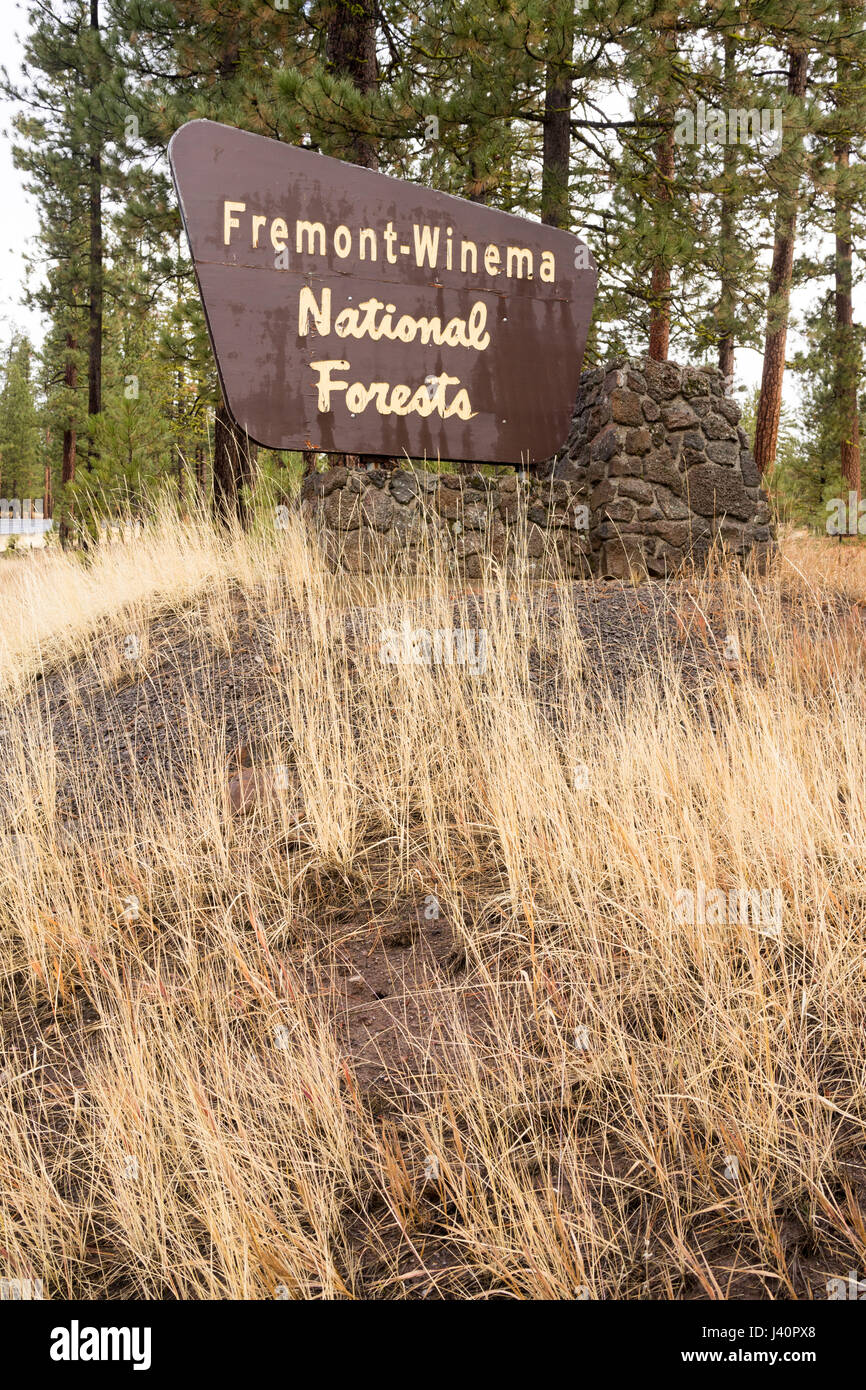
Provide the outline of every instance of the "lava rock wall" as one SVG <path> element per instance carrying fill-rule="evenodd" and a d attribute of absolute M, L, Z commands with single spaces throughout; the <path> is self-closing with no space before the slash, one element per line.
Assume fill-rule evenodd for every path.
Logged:
<path fill-rule="evenodd" d="M 414 569 L 431 544 L 441 549 L 450 567 L 471 577 L 480 577 L 485 556 L 507 563 L 519 555 L 531 574 L 542 571 L 546 555 L 555 554 L 568 575 L 617 578 L 672 573 L 685 561 L 704 562 L 712 546 L 722 544 L 731 555 L 765 560 L 775 546 L 768 503 L 740 419 L 739 405 L 724 393 L 723 377 L 717 370 L 622 358 L 583 374 L 567 444 L 560 453 L 526 476 L 437 473 L 407 468 L 362 470 L 336 466 L 304 479 L 301 509 L 321 537 L 330 562 L 361 573 L 386 566 Z"/>

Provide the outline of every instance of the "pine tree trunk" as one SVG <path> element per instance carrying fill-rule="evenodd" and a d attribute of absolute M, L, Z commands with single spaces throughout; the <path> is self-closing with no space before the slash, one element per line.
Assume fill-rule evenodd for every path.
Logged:
<path fill-rule="evenodd" d="M 859 503 L 861 484 L 858 384 L 859 378 L 859 354 L 853 319 L 853 288 L 851 210 L 850 196 L 837 184 L 835 199 L 835 317 L 837 329 L 836 342 L 836 392 L 840 421 L 840 454 L 842 475 L 849 491 L 855 492 Z M 837 171 L 849 169 L 850 145 L 846 142 L 835 148 Z"/>
<path fill-rule="evenodd" d="M 727 333 L 720 341 L 719 348 L 718 367 L 725 380 L 727 393 L 730 394 L 734 373 L 734 342 L 732 337 Z"/>
<path fill-rule="evenodd" d="M 74 410 L 73 400 L 69 401 L 70 421 L 63 430 L 61 483 L 62 510 L 60 524 L 60 535 L 61 543 L 64 547 L 68 544 L 71 534 L 71 520 L 73 513 L 73 503 L 67 494 L 67 486 L 74 482 L 76 469 L 77 439 L 76 431 L 71 422 Z M 77 360 L 75 356 L 78 344 L 73 334 L 67 332 L 66 337 L 67 356 L 64 371 L 64 385 L 70 392 L 74 392 L 77 386 Z"/>
<path fill-rule="evenodd" d="M 573 10 L 570 5 L 568 17 L 549 38 L 545 78 L 545 107 L 543 125 L 543 148 L 541 202 L 541 219 L 544 224 L 566 229 L 569 222 L 569 184 L 571 133 L 570 125 L 573 82 L 572 66 L 574 33 Z"/>
<path fill-rule="evenodd" d="M 326 40 L 326 57 L 329 67 L 337 75 L 349 78 L 360 92 L 369 92 L 377 83 L 376 36 L 376 11 L 375 0 L 330 0 Z M 374 144 L 365 132 L 355 131 L 349 134 L 348 157 L 357 164 L 370 169 L 378 169 L 378 158 Z"/>
<path fill-rule="evenodd" d="M 225 404 L 221 401 L 215 417 L 213 460 L 213 515 L 222 525 L 229 525 L 236 520 L 243 526 L 247 525 L 249 518 L 248 502 L 243 490 L 251 485 L 254 464 L 258 451 L 234 422 Z"/>
<path fill-rule="evenodd" d="M 720 212 L 720 265 L 721 285 L 718 309 L 719 342 L 718 347 L 718 365 L 729 391 L 732 387 L 734 372 L 734 338 L 737 295 L 733 265 L 736 249 L 735 194 L 737 170 L 737 146 L 732 140 L 724 144 L 723 159 L 723 181 Z M 733 104 L 736 70 L 736 41 L 732 34 L 726 34 L 724 40 L 724 88 L 729 106 Z"/>
<path fill-rule="evenodd" d="M 836 177 L 834 200 L 835 226 L 835 286 L 836 358 L 835 369 L 837 408 L 839 413 L 841 473 L 848 491 L 856 494 L 859 503 L 861 487 L 858 386 L 860 373 L 860 357 L 853 316 L 852 198 L 848 182 L 851 148 L 850 139 L 845 136 L 837 140 L 834 150 Z M 844 109 L 852 98 L 850 63 L 841 55 L 836 66 L 837 101 Z M 851 6 L 842 6 L 841 14 L 851 10 Z"/>
<path fill-rule="evenodd" d="M 490 186 L 490 171 L 485 162 L 484 138 L 486 133 L 483 118 L 474 118 L 467 123 L 461 159 L 466 171 L 463 181 L 462 195 L 469 201 L 481 205 L 487 205 Z M 470 86 L 479 80 L 473 63 L 470 67 Z"/>
<path fill-rule="evenodd" d="M 212 515 L 220 524 L 228 526 L 237 520 L 244 527 L 248 520 L 248 506 L 241 488 L 250 481 L 253 460 L 257 454 L 257 446 L 252 446 L 231 416 L 222 397 L 215 413 L 212 476 Z M 222 36 L 218 67 L 221 79 L 228 84 L 235 76 L 240 64 L 240 49 L 237 33 L 237 17 L 229 13 L 229 28 Z"/>
<path fill-rule="evenodd" d="M 101 157 L 96 153 L 90 157 L 91 184 L 90 205 L 90 265 L 88 369 L 88 413 L 92 416 L 100 413 L 102 405 L 103 260 L 102 220 L 101 207 Z"/>
<path fill-rule="evenodd" d="M 790 295 L 799 193 L 799 171 L 795 158 L 793 173 L 783 170 L 783 177 L 789 184 L 780 189 L 776 206 L 774 252 L 768 288 L 769 293 L 761 388 L 757 412 L 754 454 L 756 464 L 762 475 L 770 469 L 775 459 L 781 408 Z M 808 56 L 806 52 L 792 51 L 789 56 L 788 94 L 801 100 L 805 93 L 808 70 Z M 795 137 L 794 154 L 800 138 Z M 780 158 L 787 157 L 784 148 Z"/>
<path fill-rule="evenodd" d="M 674 111 L 670 96 L 669 64 L 675 49 L 675 37 L 667 31 L 659 36 L 656 46 L 660 61 L 664 65 L 657 103 L 657 118 L 662 130 L 655 147 L 655 169 L 653 177 L 653 194 L 657 209 L 657 233 L 659 247 L 653 260 L 651 276 L 648 355 L 654 361 L 666 361 L 669 353 L 671 270 L 665 246 L 675 167 Z"/>
<path fill-rule="evenodd" d="M 467 173 L 464 185 L 463 195 L 468 201 L 485 206 L 488 200 L 488 190 L 483 161 L 474 141 L 473 137 L 470 133 L 468 137 L 469 145 L 465 160 L 467 167 Z"/>
<path fill-rule="evenodd" d="M 650 293 L 649 357 L 655 361 L 667 361 L 670 336 L 670 306 L 671 272 L 664 251 L 655 257 L 652 269 Z M 658 204 L 663 205 L 671 201 L 670 183 L 674 174 L 674 132 L 672 124 L 664 133 L 656 148 L 657 171 L 655 196 Z M 663 226 L 664 209 L 660 220 Z"/>
<path fill-rule="evenodd" d="M 486 205 L 488 197 L 488 189 L 480 143 L 474 136 L 470 133 L 466 157 L 468 175 L 464 188 L 464 194 L 468 201 L 480 205 Z M 468 461 L 457 461 L 456 470 L 459 475 L 470 476 L 476 471 L 476 463 Z"/>
<path fill-rule="evenodd" d="M 350 79 L 361 93 L 374 89 L 378 79 L 376 52 L 376 0 L 330 0 L 326 36 L 326 60 L 333 74 Z M 363 131 L 350 132 L 347 154 L 353 162 L 367 168 L 378 169 L 378 158 L 374 144 Z M 365 466 L 381 461 L 376 457 L 340 454 L 332 456 L 332 464 L 353 467 Z"/>
<path fill-rule="evenodd" d="M 88 413 L 90 417 L 100 413 L 102 406 L 103 272 L 102 181 L 101 143 L 97 135 L 91 131 L 89 166 L 89 218 L 90 222 L 89 273 L 88 381 Z M 99 32 L 99 0 L 90 0 L 90 26 L 96 42 Z M 88 464 L 93 463 L 94 449 L 91 423 L 90 445 L 88 455 Z"/>

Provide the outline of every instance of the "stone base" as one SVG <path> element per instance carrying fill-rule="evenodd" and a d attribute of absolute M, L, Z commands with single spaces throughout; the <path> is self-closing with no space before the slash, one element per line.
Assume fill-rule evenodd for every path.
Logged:
<path fill-rule="evenodd" d="M 583 374 L 569 438 L 560 454 L 541 468 L 548 478 L 566 480 L 586 499 L 590 514 L 590 565 L 601 577 L 627 577 L 636 570 L 658 576 L 676 569 L 685 561 L 702 564 L 714 545 L 743 559 L 752 552 L 762 562 L 775 548 L 770 509 L 740 418 L 740 406 L 724 393 L 724 380 L 718 369 L 682 367 L 674 363 L 622 358 Z"/>
<path fill-rule="evenodd" d="M 481 577 L 484 557 L 508 564 L 521 557 L 531 575 L 542 572 L 545 554 L 555 553 L 564 572 L 571 576 L 589 575 L 588 511 L 576 489 L 565 480 L 522 479 L 506 472 L 496 476 L 444 474 L 406 470 L 366 472 L 339 467 L 306 478 L 302 490 L 302 509 L 319 531 L 330 562 L 359 573 L 389 567 L 416 570 L 424 553 L 440 550 L 447 566 L 471 578 Z"/>
<path fill-rule="evenodd" d="M 583 374 L 568 441 L 562 452 L 526 478 L 502 472 L 495 477 L 378 469 L 367 472 L 338 466 L 306 478 L 302 490 L 302 510 L 321 536 L 330 563 L 361 573 L 383 568 L 417 569 L 425 551 L 440 549 L 447 565 L 471 578 L 481 576 L 485 556 L 507 564 L 521 558 L 532 576 L 544 570 L 544 556 L 554 554 L 565 575 L 620 578 L 671 573 L 687 561 L 703 564 L 714 545 L 742 559 L 751 553 L 763 562 L 775 547 L 769 507 L 744 431 L 739 427 L 739 405 L 725 394 L 719 371 L 623 358 Z"/>

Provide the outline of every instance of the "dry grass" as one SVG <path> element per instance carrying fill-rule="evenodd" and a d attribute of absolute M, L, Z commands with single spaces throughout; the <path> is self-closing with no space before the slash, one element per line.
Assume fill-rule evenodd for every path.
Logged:
<path fill-rule="evenodd" d="M 866 549 L 795 541 L 765 578 L 728 571 L 646 591 L 713 660 L 714 679 L 695 692 L 679 681 L 676 638 L 626 691 L 605 693 L 565 600 L 553 635 L 526 579 L 492 575 L 474 600 L 444 574 L 353 583 L 331 577 L 299 533 L 218 540 L 203 524 L 181 533 L 166 519 L 133 548 L 19 559 L 1 564 L 0 979 L 4 1052 L 0 1082 L 0 1275 L 43 1278 L 47 1296 L 176 1298 L 361 1297 L 824 1297 L 826 1279 L 866 1265 L 864 930 L 866 923 L 866 682 L 859 603 L 866 600 Z M 45 688 L 61 681 L 85 746 L 92 695 L 158 679 L 168 619 L 205 647 L 236 650 L 239 604 L 253 612 L 273 651 L 261 767 L 283 767 L 273 792 L 246 818 L 230 813 L 221 690 L 205 681 L 163 716 L 185 739 L 185 784 L 146 787 L 133 766 L 126 796 L 111 800 L 96 751 L 83 774 L 87 806 L 74 836 L 62 811 L 64 779 Z M 382 663 L 380 628 L 485 628 L 488 668 Z M 677 895 L 699 888 L 780 893 L 781 922 L 681 921 Z M 533 697 L 529 648 L 554 672 L 548 704 Z M 346 618 L 369 623 L 350 644 Z M 721 649 L 736 634 L 740 661 Z"/>

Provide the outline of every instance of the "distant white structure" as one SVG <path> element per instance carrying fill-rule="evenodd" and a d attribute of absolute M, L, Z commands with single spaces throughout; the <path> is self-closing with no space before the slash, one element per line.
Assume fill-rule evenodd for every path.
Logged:
<path fill-rule="evenodd" d="M 45 545 L 44 535 L 53 528 L 53 519 L 44 517 L 44 499 L 12 499 L 0 498 L 0 549 L 6 547 L 5 537 L 27 538 L 26 545 L 40 547 Z"/>

